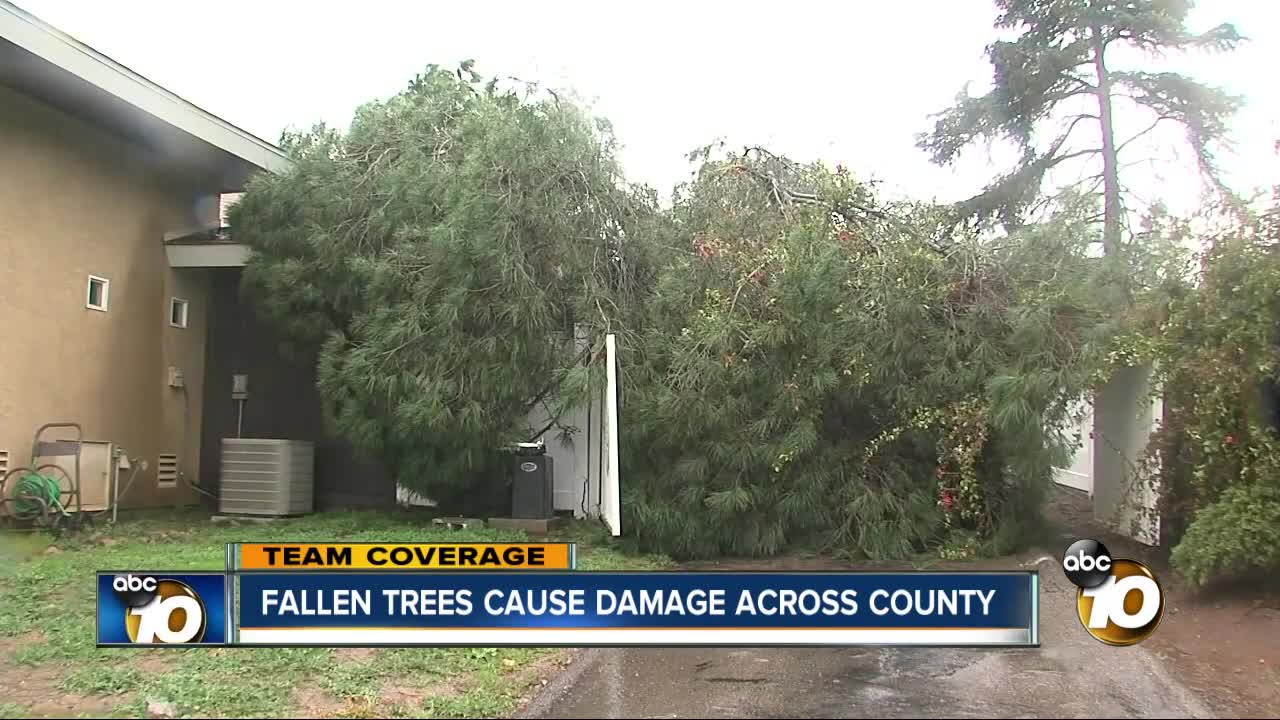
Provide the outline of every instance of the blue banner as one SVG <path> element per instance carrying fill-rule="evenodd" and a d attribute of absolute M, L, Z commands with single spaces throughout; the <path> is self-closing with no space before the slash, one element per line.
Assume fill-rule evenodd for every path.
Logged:
<path fill-rule="evenodd" d="M 630 573 L 295 573 L 256 573 L 239 576 L 241 641 L 274 644 L 534 644 L 622 645 L 629 644 L 984 644 L 1037 645 L 1038 576 L 1034 573 L 700 573 L 678 572 Z"/>

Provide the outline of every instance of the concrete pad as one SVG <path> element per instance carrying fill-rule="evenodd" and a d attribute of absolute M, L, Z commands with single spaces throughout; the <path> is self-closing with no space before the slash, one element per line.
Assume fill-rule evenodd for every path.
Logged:
<path fill-rule="evenodd" d="M 252 523 L 259 524 L 277 522 L 300 516 L 264 516 L 242 515 L 220 515 L 212 515 L 210 519 L 214 523 Z"/>
<path fill-rule="evenodd" d="M 491 518 L 487 521 L 489 527 L 497 529 L 522 530 L 530 534 L 541 535 L 547 534 L 552 530 L 563 526 L 566 519 L 559 517 L 540 519 L 506 518 Z"/>

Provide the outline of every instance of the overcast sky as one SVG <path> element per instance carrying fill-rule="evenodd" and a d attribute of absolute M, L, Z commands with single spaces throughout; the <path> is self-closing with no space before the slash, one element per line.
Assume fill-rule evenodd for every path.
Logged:
<path fill-rule="evenodd" d="M 691 171 L 683 154 L 720 136 L 736 144 L 763 144 L 802 160 L 822 158 L 885 181 L 892 191 L 949 201 L 977 189 L 995 170 L 983 151 L 971 152 L 958 169 L 936 168 L 914 145 L 914 134 L 929 128 L 928 115 L 945 107 L 968 81 L 979 93 L 992 74 L 982 52 L 992 39 L 995 8 L 989 0 L 955 0 L 729 3 L 688 0 L 680 2 L 402 2 L 375 0 L 342 4 L 295 0 L 220 0 L 214 3 L 161 0 L 15 0 L 21 7 L 203 108 L 267 140 L 277 141 L 282 129 L 322 120 L 344 127 L 357 104 L 396 93 L 428 63 L 453 64 L 472 57 L 483 74 L 508 74 L 575 89 L 615 124 L 627 176 L 667 191 Z M 1234 184 L 1245 189 L 1280 182 L 1275 144 L 1280 138 L 1280 104 L 1276 75 L 1280 70 L 1280 4 L 1267 0 L 1203 1 L 1193 15 L 1193 31 L 1230 19 L 1252 41 L 1234 54 L 1179 60 L 1168 65 L 1247 97 L 1248 104 L 1234 124 L 1235 153 L 1222 159 Z M 1187 190 L 1185 165 L 1148 176 L 1141 186 L 1152 194 Z"/>

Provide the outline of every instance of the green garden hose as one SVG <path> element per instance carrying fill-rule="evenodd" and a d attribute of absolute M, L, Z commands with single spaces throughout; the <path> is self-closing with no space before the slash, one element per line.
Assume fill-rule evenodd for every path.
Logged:
<path fill-rule="evenodd" d="M 15 514 L 24 517 L 43 514 L 47 508 L 54 508 L 60 513 L 66 513 L 60 502 L 61 488 L 58 479 L 52 476 L 31 472 L 24 475 L 15 486 L 13 496 L 13 503 Z"/>

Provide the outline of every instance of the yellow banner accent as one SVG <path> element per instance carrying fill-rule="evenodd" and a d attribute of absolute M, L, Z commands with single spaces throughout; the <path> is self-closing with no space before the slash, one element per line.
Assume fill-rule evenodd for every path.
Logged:
<path fill-rule="evenodd" d="M 528 570 L 532 569 L 573 570 L 575 555 L 572 543 L 426 543 L 412 544 L 390 543 L 239 543 L 238 570 L 427 570 Z"/>

